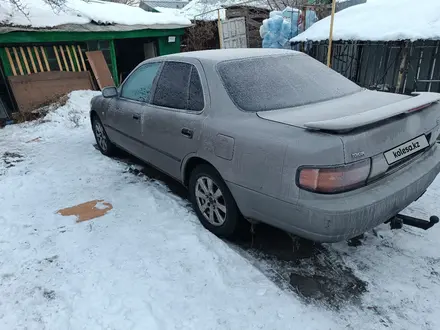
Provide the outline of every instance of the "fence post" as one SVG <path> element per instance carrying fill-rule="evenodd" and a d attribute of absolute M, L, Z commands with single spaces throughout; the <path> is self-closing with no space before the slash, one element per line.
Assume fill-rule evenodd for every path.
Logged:
<path fill-rule="evenodd" d="M 220 9 L 217 10 L 218 17 L 217 21 L 218 27 L 219 41 L 220 49 L 224 48 L 223 47 L 223 33 L 222 29 L 220 13 Z"/>
<path fill-rule="evenodd" d="M 327 61 L 327 66 L 330 67 L 331 67 L 332 50 L 332 46 L 333 32 L 334 19 L 336 4 L 336 0 L 332 0 L 332 4 L 331 19 L 330 25 L 329 42 L 328 52 Z"/>
<path fill-rule="evenodd" d="M 402 59 L 400 64 L 399 71 L 397 79 L 396 90 L 395 92 L 398 93 L 400 92 L 400 88 L 402 83 L 403 77 L 404 72 L 405 72 L 407 56 L 408 48 L 408 44 L 406 40 L 403 47 L 404 47 Z"/>

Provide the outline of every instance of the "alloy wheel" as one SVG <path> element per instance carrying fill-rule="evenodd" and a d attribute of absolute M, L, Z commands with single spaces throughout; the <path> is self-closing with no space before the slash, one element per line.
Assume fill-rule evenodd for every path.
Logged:
<path fill-rule="evenodd" d="M 195 187 L 195 194 L 198 208 L 207 221 L 211 224 L 215 226 L 222 226 L 226 219 L 227 211 L 225 200 L 222 192 L 218 185 L 210 178 L 206 176 L 202 176 L 197 179 Z"/>
<path fill-rule="evenodd" d="M 107 140 L 105 134 L 104 129 L 102 125 L 99 121 L 95 121 L 95 126 L 94 124 L 95 130 L 95 134 L 97 142 L 99 146 L 104 152 L 107 151 Z"/>

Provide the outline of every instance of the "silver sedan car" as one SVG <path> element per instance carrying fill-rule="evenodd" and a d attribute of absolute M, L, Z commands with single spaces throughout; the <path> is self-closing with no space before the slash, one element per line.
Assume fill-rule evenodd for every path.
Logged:
<path fill-rule="evenodd" d="M 246 221 L 266 223 L 307 239 L 323 242 L 334 242 L 349 239 L 391 219 L 422 195 L 440 171 L 440 151 L 435 141 L 440 131 L 440 93 L 419 93 L 411 96 L 365 90 L 307 55 L 295 51 L 270 49 L 227 49 L 183 53 L 152 58 L 139 64 L 118 88 L 109 87 L 91 101 L 91 125 L 102 154 L 110 155 L 118 148 L 123 149 L 174 178 L 187 187 L 197 216 L 205 227 L 218 236 L 229 237 L 235 235 Z"/>

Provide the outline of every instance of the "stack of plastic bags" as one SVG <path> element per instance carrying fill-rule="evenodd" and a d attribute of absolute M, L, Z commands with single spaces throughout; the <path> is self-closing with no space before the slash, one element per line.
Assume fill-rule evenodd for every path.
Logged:
<path fill-rule="evenodd" d="M 264 19 L 263 24 L 260 28 L 260 35 L 262 39 L 262 48 L 285 48 L 290 49 L 290 45 L 289 40 L 304 31 L 303 24 L 303 19 L 302 12 L 296 8 L 287 7 L 282 11 L 271 11 L 269 19 Z M 305 14 L 306 18 L 306 29 L 318 20 L 315 12 L 311 10 L 307 10 Z"/>

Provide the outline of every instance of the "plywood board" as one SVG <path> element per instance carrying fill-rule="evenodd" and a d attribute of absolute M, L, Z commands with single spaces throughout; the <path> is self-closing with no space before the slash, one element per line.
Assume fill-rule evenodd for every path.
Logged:
<path fill-rule="evenodd" d="M 104 57 L 102 51 L 90 51 L 85 53 L 90 64 L 92 70 L 97 81 L 98 85 L 101 90 L 105 87 L 111 86 L 115 86 L 112 76 Z"/>
<path fill-rule="evenodd" d="M 94 89 L 92 83 L 91 77 L 89 72 L 80 72 L 52 71 L 50 72 L 41 72 L 23 76 L 12 76 L 8 77 L 9 82 L 20 112 L 26 113 L 58 100 L 62 96 L 74 90 L 89 90 Z"/>

